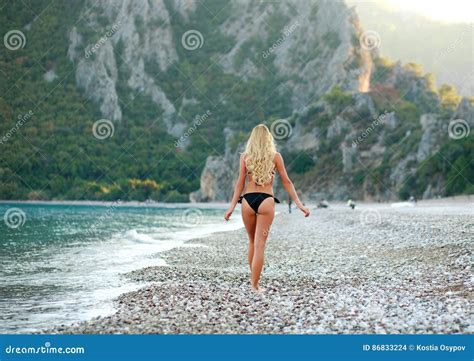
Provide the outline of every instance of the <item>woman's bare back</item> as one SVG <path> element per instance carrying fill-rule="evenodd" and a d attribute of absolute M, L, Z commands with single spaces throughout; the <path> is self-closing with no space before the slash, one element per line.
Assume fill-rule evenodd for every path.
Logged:
<path fill-rule="evenodd" d="M 274 161 L 274 167 L 273 176 L 270 182 L 266 184 L 262 185 L 258 185 L 253 179 L 251 172 L 249 172 L 247 168 L 246 170 L 247 174 L 247 182 L 246 186 L 244 190 L 244 195 L 245 193 L 258 192 L 267 193 L 273 195 L 273 185 L 274 177 L 276 173 L 276 165 Z"/>

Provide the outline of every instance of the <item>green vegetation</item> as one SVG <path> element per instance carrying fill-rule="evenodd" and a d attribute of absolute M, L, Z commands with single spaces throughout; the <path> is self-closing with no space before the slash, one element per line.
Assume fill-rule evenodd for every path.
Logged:
<path fill-rule="evenodd" d="M 339 86 L 335 86 L 322 98 L 330 104 L 334 113 L 340 113 L 345 108 L 352 103 L 352 97 L 350 94 L 346 93 Z"/>
<path fill-rule="evenodd" d="M 403 67 L 405 70 L 413 72 L 416 76 L 420 77 L 424 74 L 423 67 L 421 64 L 413 63 L 414 62 L 410 62 L 406 64 Z"/>
<path fill-rule="evenodd" d="M 418 164 L 415 158 L 410 161 L 408 157 L 416 156 L 423 133 L 420 121 L 422 114 L 426 113 L 426 101 L 431 102 L 430 95 L 426 97 L 418 96 L 411 101 L 389 87 L 380 84 L 376 89 L 370 93 L 375 105 L 375 114 L 394 112 L 396 124 L 390 125 L 384 122 L 373 125 L 374 120 L 368 108 L 362 106 L 354 113 L 354 98 L 339 87 L 335 87 L 322 98 L 328 105 L 318 103 L 309 108 L 307 112 L 299 117 L 298 122 L 306 129 L 317 127 L 321 130 L 318 148 L 313 155 L 304 152 L 287 154 L 293 161 L 291 171 L 295 174 L 299 185 L 312 187 L 316 184 L 327 185 L 338 181 L 356 193 L 363 187 L 365 193 L 374 197 L 393 196 L 391 190 L 394 186 L 391 176 L 393 171 L 402 161 L 406 162 L 405 168 L 406 178 L 402 180 L 402 185 L 398 192 L 399 198 L 408 199 L 412 194 L 420 198 L 430 184 L 434 190 L 448 196 L 465 193 L 472 195 L 474 188 L 467 180 L 474 178 L 474 166 L 472 162 L 474 149 L 473 135 L 461 140 L 450 139 L 447 134 L 437 153 Z M 366 131 L 366 135 L 357 146 L 358 150 L 350 173 L 343 173 L 341 146 L 345 141 L 348 147 L 350 139 L 345 138 L 346 131 L 337 136 L 327 137 L 326 130 L 337 115 L 351 124 L 351 130 L 356 129 L 359 135 Z M 441 104 L 432 107 L 430 113 L 437 113 L 438 119 L 448 122 L 459 102 L 460 98 L 452 87 L 443 87 L 439 92 L 443 94 L 441 98 Z M 410 64 L 406 67 L 416 75 L 415 81 L 430 79 L 414 64 Z M 384 147 L 383 155 L 371 154 L 373 146 Z M 392 65 L 384 59 L 379 59 L 379 63 L 389 72 Z M 427 94 L 435 92 L 427 81 L 425 90 Z M 369 152 L 366 158 L 361 154 Z"/>
<path fill-rule="evenodd" d="M 287 158 L 292 160 L 290 165 L 288 168 L 293 172 L 300 174 L 304 173 L 311 169 L 315 164 L 315 163 L 312 158 L 307 152 L 302 151 L 295 153 L 287 154 Z"/>
<path fill-rule="evenodd" d="M 439 88 L 438 92 L 441 100 L 442 107 L 443 106 L 451 111 L 455 109 L 459 103 L 461 99 L 461 98 L 454 87 L 446 84 L 444 84 Z"/>
<path fill-rule="evenodd" d="M 238 124 L 241 131 L 246 134 L 256 122 L 286 117 L 292 113 L 289 93 L 278 88 L 282 80 L 271 73 L 277 73 L 272 63 L 260 56 L 266 45 L 258 41 L 243 49 L 243 56 L 253 60 L 257 67 L 263 69 L 261 78 L 242 82 L 239 77 L 223 73 L 219 65 L 210 66 L 209 59 L 221 55 L 223 49 L 229 49 L 235 41 L 214 29 L 231 15 L 232 8 L 214 0 L 201 1 L 192 17 L 185 22 L 177 13 L 173 18 L 172 27 L 174 39 L 180 39 L 183 33 L 190 28 L 198 29 L 204 36 L 205 42 L 202 48 L 191 52 L 177 45 L 180 60 L 163 73 L 157 62 L 149 61 L 145 64 L 146 70 L 160 85 L 181 115 L 191 124 L 195 115 L 210 110 L 212 114 L 189 139 L 190 143 L 185 151 L 174 148 L 176 139 L 167 133 L 159 108 L 145 95 L 136 93 L 132 99 L 127 83 L 129 75 L 121 58 L 124 44 L 114 46 L 118 69 L 117 91 L 123 114 L 122 121 L 114 123 L 115 132 L 112 137 L 102 140 L 96 139 L 91 132 L 94 122 L 102 118 L 97 104 L 76 88 L 74 64 L 68 60 L 69 32 L 73 25 L 77 26 L 86 44 L 96 42 L 101 34 L 88 26 L 86 21 L 77 19 L 85 2 L 79 1 L 70 3 L 41 0 L 31 4 L 31 12 L 23 4 L 14 2 L 3 8 L 0 14 L 0 33 L 4 34 L 11 29 L 22 29 L 27 39 L 24 49 L 13 51 L 3 49 L 0 54 L 0 133 L 2 137 L 15 127 L 18 117 L 33 110 L 33 116 L 4 144 L 0 144 L 0 199 L 59 199 L 128 200 L 187 201 L 189 193 L 199 188 L 199 178 L 207 156 L 221 154 L 225 151 L 222 131 L 225 126 Z M 276 13 L 270 22 L 275 28 L 270 33 L 281 33 L 285 19 Z M 44 73 L 52 68 L 58 77 L 49 84 L 43 78 Z M 197 100 L 199 107 L 192 104 L 181 106 L 184 98 Z M 143 28 L 143 18 L 137 17 L 134 22 L 138 28 Z M 46 9 L 40 20 L 34 21 L 34 14 Z M 106 17 L 99 16 L 101 26 L 108 26 Z M 173 2 L 166 0 L 166 5 L 172 13 Z M 222 97 L 226 97 L 226 106 L 220 106 Z M 32 28 L 25 31 L 24 26 L 30 23 Z M 191 87 L 189 79 L 195 79 Z M 209 11 L 217 15 L 211 17 Z"/>
<path fill-rule="evenodd" d="M 390 74 L 390 72 L 393 68 L 395 64 L 388 59 L 381 56 L 377 56 L 374 60 L 375 69 L 373 74 L 372 75 L 372 83 L 383 82 L 387 79 Z"/>
<path fill-rule="evenodd" d="M 415 130 L 421 129 L 421 126 L 419 120 L 421 113 L 416 105 L 407 101 L 399 103 L 392 109 L 395 113 L 396 118 L 400 125 L 391 131 L 386 133 L 384 139 L 384 145 L 389 147 L 401 143 L 405 141 L 407 137 L 411 136 Z M 406 149 L 406 153 L 414 149 Z"/>
<path fill-rule="evenodd" d="M 174 14 L 171 26 L 173 37 L 178 43 L 183 33 L 191 28 L 201 32 L 206 40 L 201 48 L 191 51 L 176 45 L 179 60 L 163 71 L 156 60 L 148 59 L 144 65 L 146 71 L 163 90 L 188 125 L 192 125 L 194 117 L 209 110 L 211 114 L 188 139 L 187 149 L 175 148 L 176 139 L 168 133 L 163 120 L 163 112 L 148 96 L 141 93 L 133 94 L 128 86 L 130 72 L 123 62 L 124 44 L 119 42 L 114 48 L 118 71 L 117 91 L 123 116 L 121 122 L 114 122 L 114 136 L 101 141 L 92 135 L 93 124 L 102 117 L 98 104 L 77 88 L 74 64 L 68 59 L 69 31 L 75 24 L 87 45 L 97 41 L 101 34 L 77 18 L 84 1 L 50 3 L 45 0 L 30 3 L 31 12 L 20 2 L 10 2 L 0 13 L 0 33 L 22 28 L 27 38 L 26 46 L 14 52 L 4 48 L 0 52 L 0 137 L 11 134 L 0 146 L 0 199 L 148 200 L 178 202 L 187 201 L 189 193 L 199 188 L 199 178 L 208 155 L 223 155 L 225 147 L 223 129 L 228 126 L 236 132 L 228 145 L 234 152 L 246 138 L 250 129 L 258 122 L 269 124 L 275 119 L 289 119 L 293 127 L 297 120 L 303 135 L 317 128 L 319 147 L 310 151 L 283 152 L 290 172 L 303 186 L 341 181 L 350 189 L 366 191 L 373 195 L 385 192 L 383 185 L 391 185 L 390 173 L 407 155 L 415 153 L 422 135 L 420 116 L 425 113 L 439 113 L 439 119 L 449 120 L 460 99 L 454 88 L 445 85 L 436 91 L 433 77 L 414 64 L 404 66 L 411 72 L 397 89 L 383 84 L 395 67 L 393 63 L 380 57 L 376 58 L 371 95 L 378 115 L 393 110 L 398 123 L 392 129 L 386 124 L 377 125 L 358 147 L 360 153 L 371 150 L 373 146 L 385 147 L 384 158 L 369 169 L 354 161 L 352 172 L 343 173 L 342 148 L 346 151 L 355 134 L 362 134 L 374 120 L 367 106 L 356 109 L 353 95 L 336 86 L 312 105 L 306 114 L 292 116 L 291 92 L 280 84 L 290 80 L 295 83 L 305 81 L 297 77 L 280 76 L 273 63 L 274 53 L 262 56 L 281 36 L 290 18 L 274 12 L 268 20 L 268 38 L 255 36 L 241 46 L 233 64 L 242 71 L 248 64 L 254 67 L 259 76 L 244 78 L 226 73 L 211 60 L 219 57 L 238 40 L 214 30 L 233 14 L 231 6 L 224 6 L 220 0 L 202 0 L 188 20 L 184 20 L 179 13 Z M 413 171 L 400 191 L 402 198 L 414 194 L 420 197 L 428 185 L 444 182 L 446 195 L 474 192 L 473 186 L 465 180 L 474 178 L 472 161 L 474 154 L 472 136 L 461 140 L 446 140 L 437 153 L 420 166 L 409 163 L 407 167 Z M 329 32 L 322 36 L 322 42 L 333 50 L 340 45 L 338 34 Z M 293 55 L 308 58 L 322 55 L 322 46 L 304 52 L 295 45 Z M 339 133 L 328 135 L 328 128 L 338 115 L 345 123 Z M 145 29 L 144 18 L 133 19 L 141 36 Z M 16 130 L 19 118 L 30 112 L 34 115 Z M 53 71 L 58 77 L 49 83 L 44 78 L 46 71 Z M 98 19 L 101 27 L 110 26 L 104 13 Z M 253 4 L 256 13 L 269 4 Z M 34 14 L 46 9 L 40 20 L 34 21 Z M 174 6 L 172 0 L 164 0 L 171 13 Z M 316 19 L 317 7 L 313 6 L 310 16 Z M 360 66 L 355 59 L 351 66 Z"/>
<path fill-rule="evenodd" d="M 314 4 L 311 4 L 310 17 L 309 17 L 311 21 L 316 21 L 318 12 L 318 5 L 316 3 L 312 3 Z"/>
<path fill-rule="evenodd" d="M 323 35 L 322 40 L 322 42 L 332 49 L 336 49 L 341 43 L 338 33 L 330 31 Z"/>
<path fill-rule="evenodd" d="M 412 185 L 416 190 L 417 194 L 421 195 L 427 184 L 433 184 L 433 181 L 439 180 L 444 178 L 444 184 L 446 196 L 450 196 L 458 194 L 474 194 L 474 186 L 466 180 L 474 180 L 474 168 L 472 161 L 474 158 L 474 143 L 471 136 L 460 140 L 451 140 L 443 145 L 435 155 L 427 160 L 427 162 L 417 169 L 416 177 L 412 181 Z"/>

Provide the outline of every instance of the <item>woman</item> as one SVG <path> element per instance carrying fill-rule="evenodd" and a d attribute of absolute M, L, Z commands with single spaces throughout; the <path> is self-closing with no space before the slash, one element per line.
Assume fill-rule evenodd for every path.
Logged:
<path fill-rule="evenodd" d="M 225 213 L 224 218 L 228 221 L 238 202 L 242 204 L 242 216 L 249 239 L 248 260 L 251 272 L 251 283 L 253 291 L 260 291 L 259 282 L 264 260 L 264 250 L 267 237 L 274 218 L 275 208 L 275 202 L 279 203 L 278 199 L 274 197 L 272 187 L 276 170 L 280 175 L 282 184 L 298 208 L 304 213 L 305 217 L 310 216 L 310 211 L 301 202 L 290 179 L 287 174 L 282 157 L 276 150 L 273 137 L 266 125 L 260 123 L 252 131 L 244 152 L 240 158 L 240 172 L 229 209 Z M 246 177 L 248 182 L 244 194 L 240 196 L 244 189 Z"/>

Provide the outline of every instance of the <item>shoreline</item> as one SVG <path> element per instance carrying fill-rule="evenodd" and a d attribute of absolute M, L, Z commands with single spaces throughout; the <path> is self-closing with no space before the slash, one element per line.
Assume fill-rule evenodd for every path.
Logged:
<path fill-rule="evenodd" d="M 213 202 L 201 203 L 193 203 L 189 202 L 183 203 L 174 203 L 152 202 L 128 201 L 99 201 L 77 200 L 56 201 L 52 200 L 43 201 L 27 200 L 0 200 L 0 205 L 5 204 L 34 205 L 60 205 L 83 206 L 101 206 L 108 207 L 106 206 L 127 207 L 143 207 L 166 208 L 190 208 L 190 206 L 193 208 L 216 209 L 224 209 L 228 207 L 228 203 Z"/>
<path fill-rule="evenodd" d="M 147 267 L 124 274 L 128 280 L 150 283 L 146 287 L 119 296 L 116 300 L 116 313 L 105 317 L 98 317 L 75 325 L 58 327 L 43 331 L 49 333 L 287 333 L 473 333 L 474 327 L 469 323 L 473 292 L 470 259 L 472 252 L 468 235 L 473 233 L 469 211 L 458 214 L 456 209 L 447 215 L 425 212 L 425 207 L 411 208 L 406 212 L 402 209 L 379 208 L 375 206 L 353 210 L 335 206 L 322 211 L 314 209 L 311 217 L 305 220 L 296 209 L 292 214 L 281 213 L 275 219 L 266 250 L 266 260 L 261 283 L 266 292 L 257 295 L 250 290 L 247 260 L 247 242 L 245 229 L 215 233 L 207 237 L 189 240 L 181 247 L 157 254 L 166 261 L 166 266 Z M 360 222 L 367 209 L 379 213 L 379 219 L 370 224 Z M 200 244 L 207 247 L 192 247 Z"/>
<path fill-rule="evenodd" d="M 5 262 L 2 274 L 8 275 L 1 284 L 5 287 L 13 284 L 12 291 L 6 294 L 2 309 L 5 313 L 5 321 L 2 328 L 5 333 L 17 333 L 40 332 L 46 325 L 51 327 L 64 323 L 69 324 L 86 321 L 95 316 L 106 316 L 116 312 L 115 299 L 123 293 L 144 287 L 144 282 L 135 282 L 125 279 L 122 274 L 148 266 L 157 266 L 162 264 L 160 253 L 174 247 L 180 247 L 187 241 L 197 237 L 205 237 L 216 232 L 224 232 L 244 227 L 238 216 L 233 222 L 222 222 L 221 210 L 196 208 L 122 208 L 106 214 L 107 207 L 47 205 L 31 206 L 18 206 L 23 209 L 27 225 L 41 223 L 43 218 L 52 219 L 60 218 L 64 214 L 68 215 L 67 221 L 62 220 L 62 226 L 54 225 L 60 232 L 46 233 L 44 239 L 51 240 L 52 245 L 46 245 L 39 250 L 45 255 L 47 247 L 54 250 L 47 257 L 42 255 L 35 263 L 34 272 L 20 273 L 14 277 L 7 277 L 17 269 L 25 269 L 31 263 L 19 252 Z M 6 238 L 15 237 L 20 238 L 19 245 L 29 244 L 25 241 L 38 242 L 42 233 L 38 231 L 35 238 L 28 238 L 28 229 L 26 233 L 18 232 Z M 79 218 L 87 224 L 101 228 L 111 227 L 107 233 L 80 233 L 89 227 L 76 223 Z M 28 293 L 24 296 L 18 294 L 19 284 L 26 289 L 31 285 L 41 284 L 35 288 L 38 297 Z M 34 307 L 40 304 L 42 309 L 55 311 L 43 313 Z M 55 292 L 49 294 L 48 289 L 49 284 L 55 287 Z M 4 210 L 15 205 L 7 204 L 0 207 Z M 8 243 L 2 242 L 2 245 L 8 254 Z M 113 221 L 120 226 L 106 224 Z M 58 251 L 55 246 L 60 245 L 62 250 Z M 42 229 L 50 229 L 43 224 Z M 61 232 L 68 229 L 69 234 Z M 72 247 L 68 247 L 71 239 Z"/>
<path fill-rule="evenodd" d="M 150 201 L 122 201 L 118 200 L 114 201 L 73 200 L 0 200 L 0 204 L 6 204 L 47 205 L 73 205 L 96 206 L 108 206 L 120 204 L 117 206 L 146 207 L 181 208 L 195 207 L 200 208 L 213 208 L 226 209 L 230 202 L 187 202 L 173 203 Z M 418 205 L 428 205 L 448 203 L 462 203 L 470 202 L 474 203 L 474 194 L 459 195 L 448 197 L 418 200 Z M 355 200 L 356 204 L 365 205 L 389 205 L 399 203 L 408 203 L 408 201 L 396 200 L 389 200 L 378 202 L 367 200 L 363 201 L 359 200 Z M 333 200 L 329 202 L 332 205 L 345 205 L 347 201 Z M 315 206 L 319 201 L 313 200 L 307 203 Z M 280 206 L 288 207 L 285 199 Z"/>

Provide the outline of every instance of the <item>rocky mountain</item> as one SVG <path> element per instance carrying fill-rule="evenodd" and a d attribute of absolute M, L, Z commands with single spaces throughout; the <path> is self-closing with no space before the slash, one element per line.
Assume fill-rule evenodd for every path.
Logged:
<path fill-rule="evenodd" d="M 474 75 L 472 71 L 472 65 L 474 50 L 474 44 L 472 40 L 473 23 L 451 23 L 432 20 L 414 12 L 394 10 L 389 1 L 346 0 L 349 6 L 354 6 L 365 29 L 370 29 L 377 32 L 382 40 L 379 49 L 384 56 L 404 62 L 414 62 L 422 65 L 426 72 L 435 74 L 437 87 L 443 84 L 452 84 L 462 96 L 472 96 L 474 92 Z"/>
<path fill-rule="evenodd" d="M 315 103 L 301 113 L 295 113 L 287 119 L 275 121 L 276 126 L 284 129 L 284 138 L 277 141 L 281 151 L 290 161 L 289 166 L 298 188 L 303 190 L 305 198 L 315 201 L 323 198 L 341 200 L 351 198 L 380 201 L 406 199 L 412 195 L 425 199 L 451 194 L 449 186 L 459 177 L 470 174 L 472 180 L 472 160 L 468 159 L 473 149 L 472 140 L 451 150 L 448 144 L 469 136 L 469 131 L 474 125 L 474 108 L 471 101 L 465 97 L 451 115 L 435 113 L 421 113 L 409 104 L 403 104 L 380 112 L 380 94 L 375 92 L 346 94 L 342 112 L 338 97 L 342 95 L 336 92 Z M 222 157 L 209 157 L 202 173 L 200 190 L 191 194 L 191 201 L 224 200 L 231 198 L 234 179 L 227 175 L 238 168 L 239 152 L 227 150 Z M 276 194 L 285 199 L 286 194 L 278 183 Z M 440 167 L 440 162 L 446 168 L 435 173 L 432 168 Z M 387 87 L 384 91 L 388 94 L 395 89 Z M 237 149 L 243 151 L 244 143 L 240 143 Z M 471 183 L 467 178 L 460 182 Z M 454 167 L 450 160 L 460 165 Z"/>
<path fill-rule="evenodd" d="M 454 157 L 454 162 L 463 158 L 461 170 L 473 177 L 473 167 L 468 155 L 472 150 L 472 137 L 466 149 L 458 148 L 456 153 L 444 156 L 440 149 L 448 143 L 468 138 L 470 129 L 474 124 L 474 111 L 472 99 L 463 98 L 456 110 L 443 107 L 441 98 L 434 87 L 431 74 L 423 75 L 413 63 L 403 67 L 400 63 L 390 64 L 375 51 L 369 51 L 371 46 L 363 43 L 365 34 L 358 23 L 355 14 L 348 11 L 346 20 L 353 40 L 358 40 L 347 44 L 344 54 L 350 54 L 350 60 L 342 61 L 359 65 L 345 76 L 359 73 L 357 86 L 348 86 L 347 82 L 335 80 L 332 86 L 341 87 L 321 97 L 320 93 L 304 107 L 295 109 L 291 116 L 270 124 L 283 128 L 283 139 L 276 134 L 281 152 L 288 154 L 292 166 L 299 167 L 299 159 L 304 159 L 302 172 L 295 169 L 296 184 L 304 191 L 306 198 L 315 200 L 323 198 L 336 199 L 356 198 L 370 200 L 392 200 L 413 195 L 422 199 L 450 195 L 449 184 L 458 177 L 464 177 L 463 173 L 452 175 L 438 174 L 432 179 L 426 178 L 427 168 L 439 162 L 451 164 L 446 157 Z M 238 152 L 228 150 L 220 157 L 209 157 L 202 174 L 200 190 L 191 194 L 192 201 L 225 200 L 231 198 L 233 179 L 223 176 L 238 168 Z M 284 191 L 280 186 L 277 193 L 284 198 Z M 463 182 L 469 183 L 472 193 L 472 183 L 466 177 Z M 240 143 L 237 149 L 241 152 L 245 143 Z"/>
<path fill-rule="evenodd" d="M 346 89 L 354 91 L 360 86 L 359 77 L 370 75 L 370 56 L 361 56 L 352 44 L 357 31 L 355 14 L 338 1 L 309 1 L 257 2 L 249 0 L 235 0 L 222 4 L 220 11 L 227 10 L 230 14 L 212 29 L 230 40 L 213 54 L 209 65 L 221 68 L 224 74 L 233 74 L 242 82 L 250 78 L 259 79 L 271 75 L 272 70 L 283 79 L 278 88 L 290 90 L 292 107 L 296 109 L 321 96 L 336 84 L 343 84 Z M 179 54 L 183 45 L 173 32 L 174 22 L 182 21 L 190 23 L 190 31 L 195 31 L 200 46 L 205 46 L 208 34 L 191 28 L 199 2 L 189 1 L 168 2 L 164 0 L 148 1 L 125 0 L 118 2 L 105 0 L 97 1 L 90 0 L 85 3 L 80 24 L 70 30 L 69 58 L 76 63 L 76 84 L 97 102 L 104 117 L 113 121 L 121 121 L 122 114 L 118 91 L 119 71 L 127 75 L 121 81 L 128 95 L 139 92 L 149 96 L 160 112 L 170 134 L 178 138 L 186 127 L 172 97 L 163 90 L 163 85 L 154 78 L 154 69 L 164 73 L 189 54 Z M 95 45 L 87 34 L 94 28 L 96 34 L 106 34 L 110 29 L 117 29 L 91 57 Z M 180 106 L 187 102 L 183 97 Z"/>
<path fill-rule="evenodd" d="M 61 199 L 152 199 L 164 201 L 226 201 L 230 198 L 239 156 L 249 131 L 255 125 L 264 121 L 271 127 L 294 181 L 306 199 L 330 198 L 393 199 L 410 195 L 425 197 L 472 192 L 472 184 L 467 180 L 472 174 L 472 102 L 468 99 L 461 100 L 451 88 L 435 89 L 431 76 L 422 74 L 414 64 L 391 63 L 379 56 L 377 35 L 363 30 L 355 12 L 342 1 L 316 0 L 287 0 L 276 2 L 241 0 L 218 1 L 164 0 L 83 0 L 68 6 L 39 1 L 32 10 L 36 18 L 17 5 L 6 7 L 6 14 L 0 19 L 2 34 L 13 28 L 22 29 L 27 40 L 26 48 L 0 54 L 0 68 L 8 83 L 16 86 L 3 88 L 5 95 L 0 105 L 1 129 L 5 135 L 12 126 L 12 116 L 33 109 L 32 120 L 18 128 L 26 142 L 20 136 L 9 139 L 0 160 L 0 198 Z M 454 126 L 464 132 L 463 136 L 453 135 Z M 96 134 L 104 125 L 108 134 Z"/>

